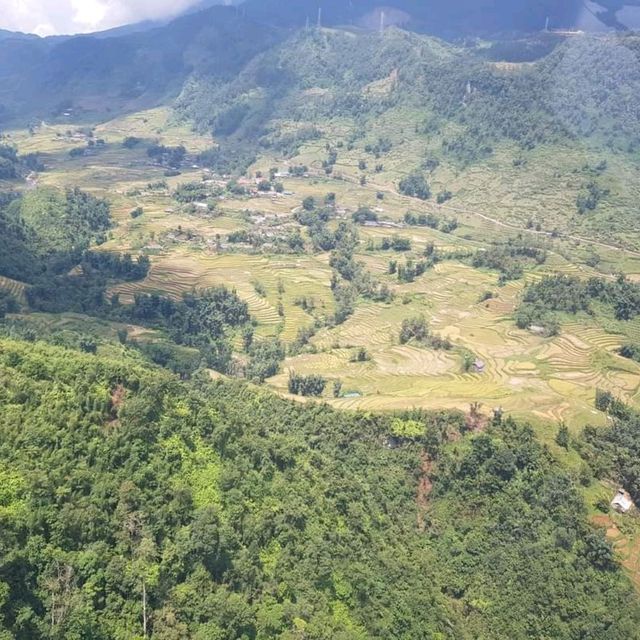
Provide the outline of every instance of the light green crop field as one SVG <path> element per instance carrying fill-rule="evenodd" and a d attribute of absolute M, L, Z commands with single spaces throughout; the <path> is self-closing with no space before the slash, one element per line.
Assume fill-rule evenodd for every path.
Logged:
<path fill-rule="evenodd" d="M 359 300 L 354 314 L 342 325 L 321 327 L 300 354 L 286 358 L 281 372 L 266 383 L 285 396 L 289 372 L 322 374 L 329 380 L 324 400 L 344 409 L 395 410 L 414 407 L 467 409 L 471 403 L 480 402 L 485 412 L 498 407 L 542 425 L 564 421 L 569 425 L 602 424 L 605 417 L 593 409 L 595 388 L 602 388 L 635 405 L 640 405 L 640 366 L 616 354 L 626 340 L 640 340 L 640 321 L 623 323 L 585 315 L 565 318 L 559 335 L 548 339 L 516 328 L 512 316 L 526 283 L 553 272 L 585 277 L 622 271 L 640 280 L 640 253 L 634 253 L 639 238 L 625 230 L 640 197 L 636 168 L 610 157 L 603 178 L 611 192 L 596 212 L 580 216 L 575 212 L 576 195 L 583 181 L 584 166 L 602 159 L 587 149 L 538 149 L 528 154 L 524 166 L 513 164 L 516 149 L 500 148 L 488 159 L 464 168 L 443 161 L 428 179 L 434 193 L 449 188 L 455 197 L 443 206 L 397 194 L 397 182 L 442 144 L 414 134 L 419 115 L 406 109 L 389 110 L 350 150 L 342 144 L 332 175 L 325 175 L 322 166 L 328 148 L 352 134 L 354 123 L 342 119 L 325 123 L 322 137 L 303 146 L 295 158 L 261 157 L 249 171 L 287 170 L 287 166 L 307 164 L 309 177 L 283 178 L 285 194 L 219 199 L 214 213 L 194 213 L 171 197 L 179 184 L 211 178 L 190 159 L 213 142 L 172 121 L 169 110 L 159 109 L 109 121 L 93 131 L 106 144 L 83 157 L 69 158 L 69 150 L 87 143 L 80 127 L 43 125 L 32 132 L 9 132 L 20 153 L 41 152 L 48 171 L 32 177 L 24 188 L 78 186 L 110 200 L 116 225 L 101 250 L 149 254 L 152 266 L 145 281 L 111 286 L 125 303 L 137 292 L 156 292 L 178 297 L 187 292 L 221 284 L 238 291 L 257 323 L 257 335 L 293 342 L 299 330 L 331 317 L 334 311 L 329 254 L 308 252 L 297 255 L 227 243 L 228 234 L 242 229 L 276 235 L 299 229 L 292 215 L 309 194 L 320 201 L 328 193 L 336 193 L 338 219 L 347 219 L 362 204 L 374 209 L 383 220 L 400 223 L 407 211 L 457 218 L 459 225 L 453 234 L 419 227 L 401 228 L 361 227 L 357 258 L 378 281 L 386 283 L 395 296 L 391 304 Z M 472 251 L 520 235 L 548 249 L 546 264 L 527 268 L 523 279 L 500 286 L 497 272 L 472 268 L 463 261 L 446 259 L 411 283 L 402 284 L 387 272 L 389 259 L 404 260 L 404 255 L 365 248 L 396 232 L 411 239 L 413 257 L 432 242 L 444 257 L 456 251 Z M 168 178 L 147 156 L 145 145 L 126 150 L 121 143 L 129 135 L 168 145 L 184 144 L 190 154 L 181 175 Z M 449 352 L 398 342 L 402 320 L 424 314 L 433 333 L 449 339 L 454 347 Z M 364 144 L 387 136 L 394 144 L 379 160 L 364 152 Z M 483 372 L 462 373 L 462 350 L 468 350 L 485 363 Z M 365 347 L 372 359 L 365 362 L 351 362 L 358 347 Z M 342 397 L 332 398 L 331 381 L 342 380 Z M 1 285 L 23 296 L 22 283 L 2 281 Z M 303 310 L 298 300 L 303 297 L 314 301 L 313 315 Z M 140 205 L 145 214 L 133 220 L 128 213 Z M 492 300 L 478 302 L 484 291 L 494 292 Z M 166 179 L 167 188 L 150 185 Z M 367 170 L 357 167 L 364 157 Z"/>

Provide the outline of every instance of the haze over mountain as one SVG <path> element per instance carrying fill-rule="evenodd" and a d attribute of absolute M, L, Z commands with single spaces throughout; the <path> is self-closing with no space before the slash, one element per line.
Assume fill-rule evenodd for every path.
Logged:
<path fill-rule="evenodd" d="M 150 20 L 90 35 L 39 39 L 5 31 L 0 32 L 0 123 L 19 117 L 49 118 L 64 111 L 70 106 L 92 112 L 111 113 L 157 104 L 178 94 L 187 78 L 193 74 L 233 74 L 258 52 L 287 36 L 289 30 L 315 24 L 319 17 L 323 25 L 350 25 L 355 28 L 379 29 L 382 12 L 387 25 L 397 24 L 406 29 L 452 38 L 499 33 L 522 34 L 540 32 L 548 17 L 550 26 L 565 27 L 584 26 L 585 17 L 600 24 L 579 0 L 559 4 L 551 0 L 502 0 L 498 2 L 459 0 L 454 2 L 402 0 L 391 0 L 382 7 L 378 0 L 324 0 L 320 17 L 316 0 L 285 3 L 273 0 L 248 0 L 237 8 L 214 6 L 218 2 L 206 0 L 188 7 L 188 13 L 166 24 Z M 612 24 L 620 6 L 610 2 L 603 18 Z"/>
<path fill-rule="evenodd" d="M 640 36 L 629 29 L 640 0 L 320 0 L 273 0 L 249 0 L 236 7 L 208 1 L 11 0 L 10 10 L 27 11 L 24 30 L 58 34 L 42 37 L 0 29 L 0 640 L 640 640 Z M 75 26 L 96 33 L 64 35 Z"/>

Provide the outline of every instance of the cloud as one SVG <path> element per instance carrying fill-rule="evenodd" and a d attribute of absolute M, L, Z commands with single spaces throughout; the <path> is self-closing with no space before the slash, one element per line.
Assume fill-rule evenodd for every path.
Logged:
<path fill-rule="evenodd" d="M 42 35 L 84 33 L 107 29 L 144 20 L 170 18 L 199 3 L 199 0 L 1 0 L 2 8 L 0 12 L 0 28 Z"/>

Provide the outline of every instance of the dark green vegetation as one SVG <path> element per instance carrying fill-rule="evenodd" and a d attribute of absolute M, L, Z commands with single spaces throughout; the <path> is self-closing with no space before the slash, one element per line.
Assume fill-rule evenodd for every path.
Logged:
<path fill-rule="evenodd" d="M 45 176 L 37 158 L 0 148 L 0 278 L 0 640 L 62 639 L 255 640 L 415 640 L 640 640 L 640 604 L 610 545 L 591 523 L 592 491 L 617 480 L 640 501 L 639 419 L 611 390 L 634 399 L 639 353 L 633 325 L 622 340 L 602 330 L 640 316 L 640 286 L 629 278 L 552 275 L 610 269 L 612 247 L 588 248 L 558 237 L 579 230 L 588 241 L 633 243 L 637 227 L 634 181 L 640 139 L 638 37 L 565 39 L 549 34 L 500 43 L 458 46 L 398 28 L 281 29 L 316 13 L 317 3 L 302 1 L 283 13 L 284 3 L 267 1 L 191 15 L 158 29 L 114 37 L 37 40 L 0 36 L 0 100 L 5 119 L 37 116 L 37 125 L 7 134 L 24 150 L 47 148 Z M 175 122 L 149 110 L 99 126 L 63 131 L 92 118 L 92 109 L 115 114 L 169 102 Z M 327 23 L 360 18 L 375 7 L 369 0 L 326 0 Z M 392 0 L 415 30 L 439 13 L 425 4 Z M 593 379 L 601 381 L 594 420 L 608 427 L 579 432 L 563 422 L 565 409 L 583 426 L 593 413 Z M 468 411 L 374 413 L 376 409 L 414 406 L 414 400 L 430 407 L 461 407 Z M 544 446 L 532 428 L 505 416 L 511 410 L 536 417 Z M 562 339 L 568 319 L 596 335 Z M 474 206 L 515 227 L 482 226 Z M 287 402 L 251 384 L 267 383 L 300 402 Z M 337 413 L 317 399 L 368 411 Z M 515 222 L 499 207 L 526 204 Z M 480 402 L 511 405 L 483 415 Z M 613 522 L 633 530 L 633 514 Z M 46 187 L 77 182 L 84 190 Z"/>
<path fill-rule="evenodd" d="M 598 303 L 607 311 L 612 312 L 616 320 L 629 320 L 640 314 L 640 286 L 620 276 L 616 279 L 608 281 L 602 278 L 592 278 L 585 281 L 575 277 L 565 276 L 550 276 L 528 287 L 524 294 L 522 303 L 516 313 L 516 322 L 520 328 L 526 328 L 532 325 L 539 325 L 545 327 L 557 326 L 557 319 L 553 312 L 571 314 L 583 313 L 595 314 L 594 303 Z"/>
<path fill-rule="evenodd" d="M 219 137 L 246 138 L 258 135 L 262 147 L 291 152 L 291 139 L 283 140 L 274 128 L 274 121 L 283 116 L 303 122 L 307 130 L 327 116 L 357 116 L 363 124 L 396 106 L 419 106 L 429 114 L 417 132 L 427 136 L 442 135 L 442 155 L 463 166 L 492 155 L 495 144 L 507 139 L 527 151 L 543 144 L 586 137 L 601 145 L 632 151 L 640 145 L 637 106 L 628 96 L 640 86 L 638 67 L 638 39 L 629 35 L 617 45 L 594 39 L 573 40 L 558 46 L 550 55 L 524 71 L 508 74 L 470 52 L 413 34 L 391 30 L 382 41 L 379 35 L 353 35 L 343 32 L 303 31 L 255 58 L 233 81 L 224 84 L 203 75 L 188 86 L 178 102 L 178 110 L 203 129 L 211 130 Z M 423 174 L 418 170 L 401 181 L 401 191 L 426 199 L 430 191 Z M 585 211 L 595 206 L 603 193 L 595 182 L 588 183 L 579 204 Z M 393 77 L 392 90 L 379 93 L 363 91 L 371 82 Z M 310 87 L 323 88 L 322 98 L 302 100 L 300 92 Z M 339 150 L 327 160 L 330 167 L 341 157 Z M 610 91 L 598 92 L 603 82 L 609 83 Z M 386 149 L 370 147 L 377 158 Z"/>
<path fill-rule="evenodd" d="M 0 498 L 0 613 L 5 637 L 20 640 L 43 638 L 137 638 L 145 632 L 155 638 L 249 639 L 260 638 L 380 638 L 521 639 L 537 637 L 631 640 L 637 637 L 640 611 L 605 542 L 585 524 L 584 506 L 571 480 L 536 441 L 530 428 L 498 420 L 484 435 L 469 435 L 462 415 L 422 413 L 393 417 L 338 413 L 321 406 L 298 406 L 236 383 L 180 382 L 162 371 L 144 368 L 126 358 L 106 359 L 65 349 L 3 340 L 0 344 L 0 453 L 2 462 Z"/>
<path fill-rule="evenodd" d="M 37 154 L 30 154 L 23 156 L 18 156 L 17 151 L 11 145 L 3 144 L 0 140 L 0 180 L 13 180 L 25 176 L 31 171 L 40 171 L 45 169 L 39 159 Z"/>
<path fill-rule="evenodd" d="M 282 27 L 302 28 L 309 17 L 315 19 L 318 7 L 315 1 L 305 0 L 290 6 L 275 0 L 253 0 L 245 3 L 241 14 L 231 7 L 213 7 L 204 12 L 183 16 L 168 25 L 150 25 L 149 30 L 115 30 L 107 34 L 69 38 L 39 38 L 3 32 L 0 41 L 0 120 L 24 116 L 47 117 L 96 109 L 89 99 L 101 93 L 111 98 L 98 110 L 105 112 L 155 104 L 168 97 L 177 95 L 185 81 L 192 75 L 206 75 L 223 79 L 236 72 L 254 55 L 288 33 Z M 550 15 L 556 24 L 567 25 L 576 19 L 581 7 L 577 0 L 566 3 L 560 8 L 550 0 L 538 4 L 534 11 L 525 8 L 526 0 L 518 0 L 519 9 L 514 10 L 514 0 L 504 0 L 493 5 L 491 11 L 468 0 L 455 3 L 438 2 L 427 5 L 409 0 L 394 0 L 390 5 L 397 8 L 388 15 L 389 24 L 405 23 L 415 29 L 423 29 L 443 35 L 455 35 L 462 30 L 480 33 L 519 29 L 538 31 Z M 346 4 L 340 0 L 329 0 L 323 3 L 324 24 L 357 24 L 374 29 L 378 27 L 377 3 L 370 0 L 360 0 Z M 228 112 L 223 122 L 233 123 L 242 106 Z M 536 52 L 546 47 L 543 41 L 526 49 Z M 513 48 L 518 52 L 523 47 L 514 42 Z"/>
<path fill-rule="evenodd" d="M 519 241 L 512 241 L 503 246 L 499 245 L 486 250 L 476 252 L 472 259 L 472 265 L 477 268 L 482 267 L 498 270 L 500 274 L 500 282 L 503 283 L 509 280 L 522 278 L 527 263 L 544 264 L 547 256 L 545 250 L 531 246 Z"/>
<path fill-rule="evenodd" d="M 640 414 L 617 400 L 611 393 L 599 391 L 596 400 L 600 409 L 608 412 L 612 424 L 605 429 L 585 428 L 580 445 L 580 452 L 599 476 L 615 478 L 629 493 L 635 502 L 640 500 Z"/>
<path fill-rule="evenodd" d="M 222 372 L 228 372 L 230 367 L 232 352 L 226 337 L 226 329 L 246 325 L 250 320 L 246 303 L 242 302 L 236 295 L 223 287 L 199 292 L 195 295 L 185 295 L 182 301 L 176 302 L 168 298 L 156 295 L 135 295 L 134 305 L 118 307 L 111 312 L 116 317 L 134 322 L 143 326 L 163 329 L 174 343 L 198 348 L 207 366 Z"/>
<path fill-rule="evenodd" d="M 78 264 L 83 254 L 94 241 L 104 240 L 111 223 L 108 203 L 76 189 L 64 193 L 54 190 L 43 189 L 27 193 L 20 197 L 11 194 L 3 195 L 0 200 L 0 275 L 32 283 L 44 276 L 60 275 L 67 272 Z"/>
<path fill-rule="evenodd" d="M 91 244 L 104 238 L 112 223 L 108 203 L 75 189 L 63 194 L 54 190 L 32 191 L 22 197 L 7 197 L 4 208 L 0 210 L 0 220 L 4 233 L 0 238 L 3 244 L 0 256 L 0 275 L 29 283 L 25 293 L 29 309 L 52 313 L 75 312 L 161 330 L 173 344 L 198 349 L 202 362 L 218 371 L 229 372 L 232 352 L 226 330 L 242 327 L 250 322 L 247 306 L 232 292 L 223 287 L 186 295 L 179 302 L 161 295 L 136 295 L 133 304 L 122 305 L 118 297 L 107 298 L 106 291 L 108 283 L 143 280 L 149 272 L 150 262 L 148 256 L 133 256 L 88 250 Z M 173 347 L 144 345 L 142 350 L 149 358 L 183 374 L 192 373 L 201 364 L 191 355 L 188 363 L 181 361 Z M 1 288 L 0 316 L 17 311 L 20 305 Z"/>
<path fill-rule="evenodd" d="M 216 7 L 204 13 L 181 17 L 169 25 L 149 31 L 107 38 L 90 37 L 33 39 L 9 38 L 0 41 L 0 120 L 29 116 L 37 118 L 64 117 L 67 113 L 96 115 L 95 105 L 86 109 L 87 98 L 97 95 L 109 95 L 97 110 L 100 114 L 113 113 L 158 104 L 170 97 L 175 97 L 191 73 L 204 73 L 213 78 L 227 79 L 237 73 L 248 60 L 275 40 L 275 30 L 243 19 L 232 8 Z"/>

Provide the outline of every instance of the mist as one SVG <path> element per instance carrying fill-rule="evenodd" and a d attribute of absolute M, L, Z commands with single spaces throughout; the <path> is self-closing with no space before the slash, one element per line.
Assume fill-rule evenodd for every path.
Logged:
<path fill-rule="evenodd" d="M 43 36 L 95 32 L 147 20 L 161 20 L 173 17 L 193 7 L 202 4 L 202 0 L 2 0 L 2 10 L 0 14 L 0 28 Z M 221 0 L 215 4 L 232 4 Z"/>

